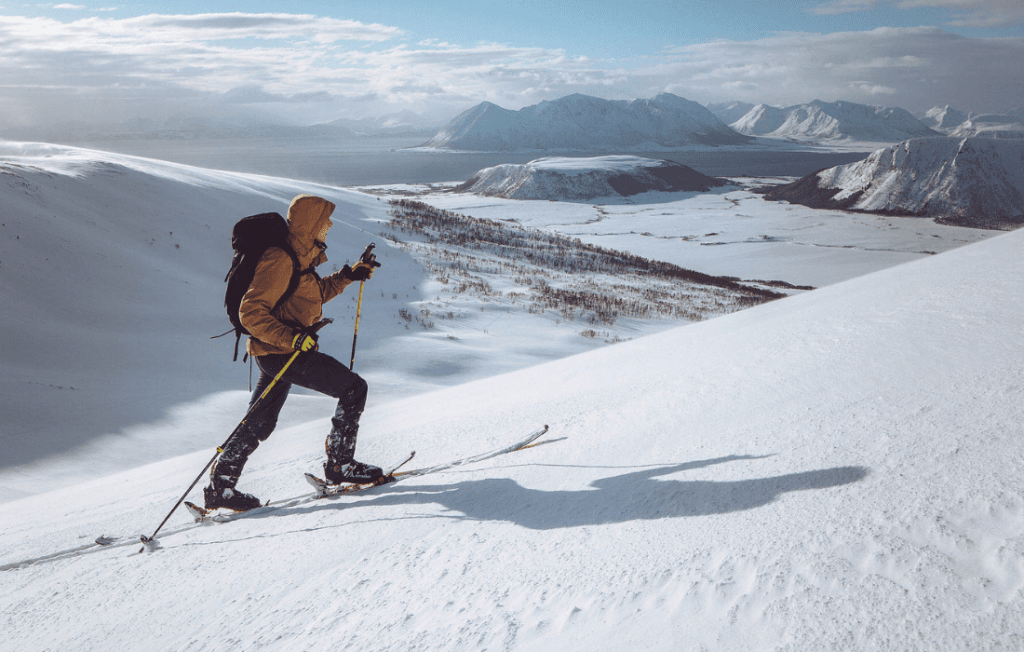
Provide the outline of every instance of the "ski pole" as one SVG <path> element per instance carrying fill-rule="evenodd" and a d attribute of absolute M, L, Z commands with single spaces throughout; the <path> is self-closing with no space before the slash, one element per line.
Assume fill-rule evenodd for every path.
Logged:
<path fill-rule="evenodd" d="M 145 547 L 152 549 L 156 536 L 172 515 L 207 471 L 213 464 L 234 436 L 239 432 L 255 409 L 282 377 L 301 352 L 297 349 L 259 397 L 253 402 L 242 419 L 222 445 L 218 446 L 214 455 L 184 493 L 178 500 L 150 537 L 142 535 L 141 540 Z M 326 325 L 332 323 L 333 319 L 327 318 L 313 325 L 312 330 L 316 332 Z"/>
<path fill-rule="evenodd" d="M 365 281 L 361 281 L 357 303 L 357 310 L 355 320 L 355 324 L 350 362 L 350 371 L 354 366 L 354 362 L 361 311 L 361 305 Z M 360 262 L 372 266 L 380 266 L 375 261 L 375 257 L 372 253 L 376 243 L 370 243 L 360 257 Z"/>

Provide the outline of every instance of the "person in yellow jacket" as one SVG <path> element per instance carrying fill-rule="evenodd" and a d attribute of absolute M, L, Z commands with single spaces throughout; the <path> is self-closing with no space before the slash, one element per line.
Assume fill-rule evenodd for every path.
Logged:
<path fill-rule="evenodd" d="M 365 483 L 379 481 L 383 475 L 381 468 L 355 461 L 354 455 L 360 417 L 367 398 L 367 383 L 339 361 L 319 351 L 316 333 L 310 328 L 323 318 L 322 305 L 339 295 L 350 283 L 368 280 L 378 263 L 358 262 L 322 279 L 313 269 L 327 261 L 325 240 L 335 205 L 326 199 L 301 194 L 291 202 L 288 212 L 289 244 L 298 258 L 300 274 L 297 288 L 283 303 L 276 304 L 286 292 L 294 272 L 293 258 L 282 248 L 270 247 L 259 260 L 252 283 L 240 302 L 239 319 L 250 333 L 247 349 L 261 372 L 250 402 L 252 407 L 297 350 L 302 352 L 247 418 L 245 423 L 225 445 L 211 471 L 210 484 L 204 491 L 206 509 L 225 508 L 242 511 L 260 506 L 259 498 L 236 490 L 238 479 L 249 456 L 273 431 L 292 384 L 319 392 L 338 399 L 331 430 L 326 439 L 327 460 L 324 465 L 326 480 L 332 484 L 347 482 Z"/>

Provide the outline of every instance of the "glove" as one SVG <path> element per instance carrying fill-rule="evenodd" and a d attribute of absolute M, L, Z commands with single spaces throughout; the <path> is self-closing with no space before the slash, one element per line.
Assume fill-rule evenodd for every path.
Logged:
<path fill-rule="evenodd" d="M 294 350 L 305 352 L 318 350 L 318 336 L 315 332 L 307 330 L 299 330 L 293 338 L 292 344 Z"/>
<path fill-rule="evenodd" d="M 372 277 L 373 270 L 372 263 L 379 267 L 381 265 L 375 261 L 370 264 L 360 262 L 356 263 L 352 268 L 347 265 L 343 267 L 342 272 L 345 278 L 352 281 L 364 282 Z"/>

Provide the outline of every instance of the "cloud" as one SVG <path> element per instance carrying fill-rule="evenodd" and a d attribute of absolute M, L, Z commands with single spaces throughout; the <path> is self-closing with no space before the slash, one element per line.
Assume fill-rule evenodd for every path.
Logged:
<path fill-rule="evenodd" d="M 850 88 L 860 95 L 895 95 L 898 89 L 869 82 L 857 81 L 859 82 L 851 82 Z"/>
<path fill-rule="evenodd" d="M 818 15 L 838 15 L 871 10 L 875 8 L 877 4 L 877 0 L 832 0 L 832 1 L 817 5 L 808 9 L 810 13 Z"/>
<path fill-rule="evenodd" d="M 664 63 L 648 71 L 652 83 L 675 76 L 677 87 L 688 89 L 680 94 L 698 97 L 703 101 L 743 101 L 785 105 L 820 99 L 828 101 L 842 99 L 869 104 L 884 96 L 886 104 L 920 112 L 938 104 L 949 104 L 967 110 L 1005 110 L 1020 104 L 1019 88 L 1024 84 L 1024 38 L 968 38 L 933 27 L 912 28 L 880 28 L 870 31 L 827 34 L 788 33 L 753 41 L 717 41 L 680 47 L 667 51 Z M 755 83 L 757 87 L 746 90 L 742 82 Z"/>
<path fill-rule="evenodd" d="M 921 9 L 943 9 L 950 12 L 950 18 L 946 25 L 956 27 L 984 28 L 1016 26 L 1024 23 L 1024 3 L 1020 0 L 833 0 L 808 8 L 809 13 L 820 15 L 836 15 L 874 10 L 883 5 L 900 10 Z"/>
<path fill-rule="evenodd" d="M 921 111 L 940 103 L 977 111 L 1004 110 L 1020 104 L 1018 89 L 1024 84 L 1024 38 L 982 39 L 955 35 L 938 28 L 892 28 L 832 34 L 784 33 L 753 41 L 722 40 L 676 47 L 626 65 L 549 48 L 492 43 L 461 45 L 407 34 L 390 26 L 302 15 L 230 13 L 193 15 L 153 15 L 122 19 L 91 17 L 64 22 L 46 18 L 0 16 L 0 123 L 3 127 L 64 122 L 115 123 L 142 117 L 153 121 L 179 115 L 276 116 L 307 123 L 409 108 L 444 120 L 484 100 L 512 109 L 578 92 L 614 99 L 650 97 L 666 90 L 699 102 L 734 101 L 788 105 L 817 99 L 886 104 Z"/>

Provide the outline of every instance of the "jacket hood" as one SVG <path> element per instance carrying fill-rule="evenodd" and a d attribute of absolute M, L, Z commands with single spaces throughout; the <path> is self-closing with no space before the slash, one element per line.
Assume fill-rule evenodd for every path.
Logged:
<path fill-rule="evenodd" d="M 324 241 L 328 230 L 332 224 L 330 217 L 335 209 L 335 204 L 323 198 L 309 195 L 299 195 L 293 199 L 289 207 L 287 220 L 290 234 L 289 242 L 298 255 L 303 267 L 311 267 L 322 263 L 326 259 L 319 261 L 315 260 L 323 254 L 315 245 L 316 240 Z"/>

